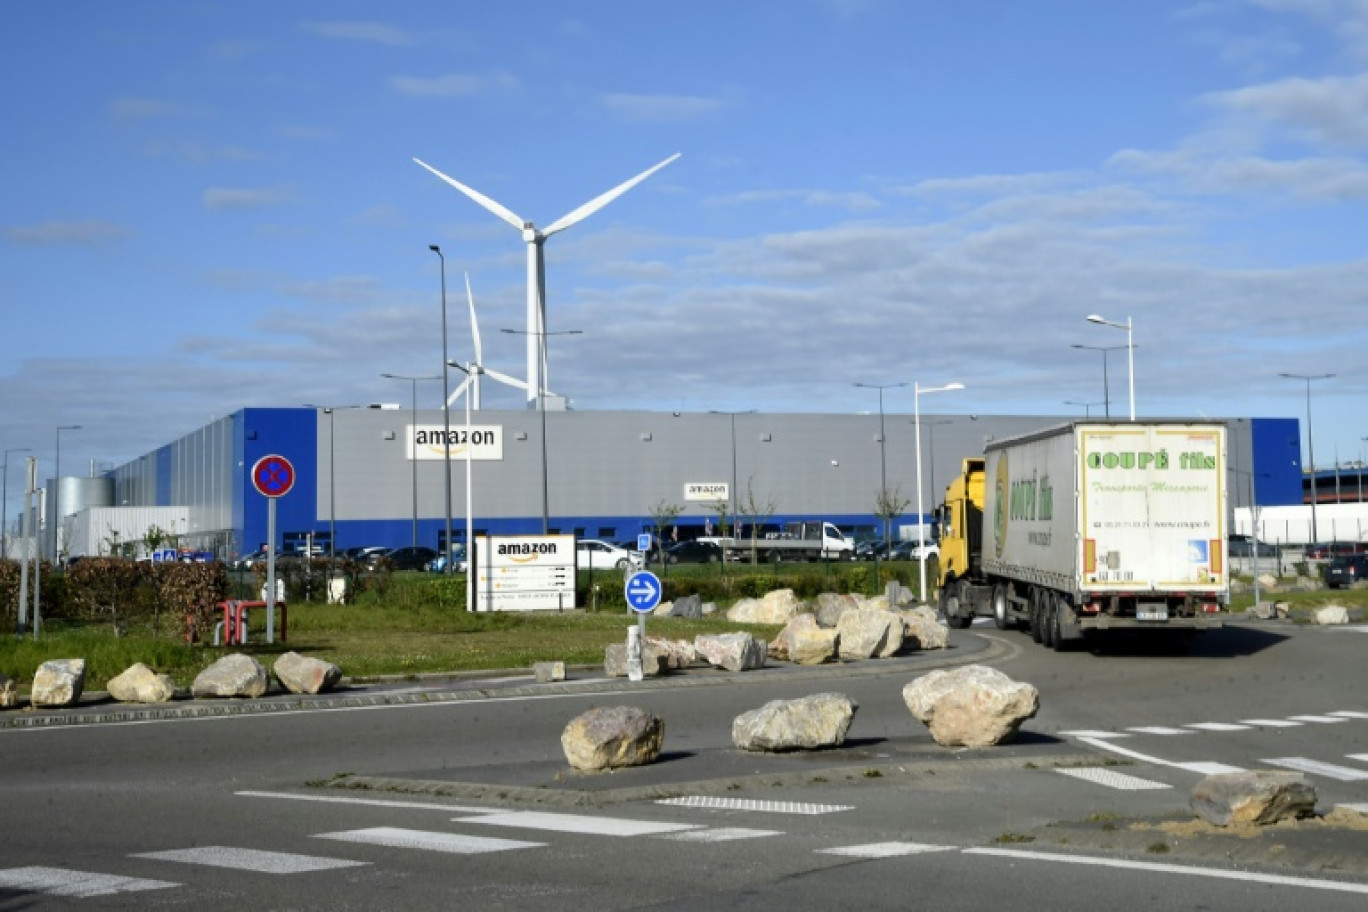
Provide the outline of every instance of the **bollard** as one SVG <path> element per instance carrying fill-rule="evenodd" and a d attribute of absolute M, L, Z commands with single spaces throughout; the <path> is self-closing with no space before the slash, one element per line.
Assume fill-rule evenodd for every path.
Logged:
<path fill-rule="evenodd" d="M 634 626 L 628 628 L 628 632 L 626 648 L 626 654 L 629 680 L 633 682 L 640 682 L 644 678 L 642 653 L 643 645 L 640 628 Z"/>

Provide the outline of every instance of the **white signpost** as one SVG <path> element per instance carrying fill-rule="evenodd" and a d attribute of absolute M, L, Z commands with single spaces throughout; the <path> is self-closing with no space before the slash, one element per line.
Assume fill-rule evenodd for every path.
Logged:
<path fill-rule="evenodd" d="M 285 457 L 273 454 L 261 458 L 254 463 L 251 475 L 254 488 L 268 499 L 268 542 L 266 612 L 266 643 L 274 643 L 274 617 L 277 598 L 276 573 L 276 500 L 288 493 L 293 488 L 296 476 L 292 463 Z"/>
<path fill-rule="evenodd" d="M 573 535 L 478 536 L 473 563 L 467 571 L 476 574 L 475 611 L 560 610 L 577 608 L 575 581 L 575 539 Z"/>

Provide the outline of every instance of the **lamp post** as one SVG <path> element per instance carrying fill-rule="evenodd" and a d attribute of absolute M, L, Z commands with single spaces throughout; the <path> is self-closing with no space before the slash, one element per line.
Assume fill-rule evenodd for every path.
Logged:
<path fill-rule="evenodd" d="M 549 487 L 545 397 L 546 393 L 545 389 L 538 389 L 537 396 L 541 422 L 542 454 L 542 535 L 549 534 Z M 536 332 L 504 328 L 501 332 L 517 335 L 535 335 L 545 337 L 560 335 L 582 335 L 582 330 L 569 330 L 554 332 Z M 548 359 L 547 351 L 549 344 L 543 341 L 541 347 L 543 359 Z"/>
<path fill-rule="evenodd" d="M 1306 396 L 1307 438 L 1310 479 L 1311 527 L 1311 544 L 1318 543 L 1317 512 L 1318 488 L 1314 458 L 1311 401 L 1311 381 L 1334 378 L 1334 373 L 1310 375 L 1283 372 L 1278 375 L 1285 378 L 1305 381 Z"/>
<path fill-rule="evenodd" d="M 740 412 L 730 412 L 714 410 L 711 414 L 726 415 L 730 418 L 732 470 L 731 509 L 732 514 L 731 521 L 732 531 L 731 535 L 733 539 L 737 538 L 737 505 L 738 489 L 736 431 L 735 419 L 737 415 L 753 414 L 755 410 L 748 410 Z"/>
<path fill-rule="evenodd" d="M 1129 419 L 1134 422 L 1136 418 L 1135 410 L 1134 371 L 1134 362 L 1133 355 L 1134 351 L 1132 318 L 1128 315 L 1126 323 L 1122 324 L 1110 321 L 1096 314 L 1085 317 L 1088 321 L 1097 324 L 1125 330 L 1127 334 L 1127 342 L 1129 393 Z"/>
<path fill-rule="evenodd" d="M 31 452 L 31 448 L 27 447 L 4 449 L 3 496 L 0 496 L 0 559 L 7 559 L 8 526 L 7 505 L 8 465 L 8 458 L 11 453 L 26 452 Z"/>
<path fill-rule="evenodd" d="M 71 425 L 56 427 L 55 470 L 52 517 L 53 527 L 53 558 L 55 562 L 59 560 L 61 551 L 60 535 L 62 519 L 60 508 L 61 471 L 60 454 L 61 433 L 65 430 L 79 430 L 83 427 L 79 425 Z"/>
<path fill-rule="evenodd" d="M 916 472 L 919 552 L 921 556 L 919 562 L 920 604 L 926 604 L 926 594 L 925 528 L 923 506 L 920 429 L 921 425 L 919 403 L 920 395 L 932 393 L 965 389 L 964 385 L 958 381 L 943 386 L 924 388 L 914 383 L 914 415 L 916 458 Z"/>
<path fill-rule="evenodd" d="M 475 568 L 473 560 L 473 515 L 472 456 L 473 441 L 471 433 L 471 398 L 478 385 L 478 377 L 485 372 L 482 366 L 473 362 L 463 365 L 457 362 L 449 362 L 449 366 L 458 368 L 467 374 L 467 381 L 462 384 L 465 400 L 465 493 L 466 521 L 465 548 L 467 568 L 466 573 L 466 601 L 467 611 L 475 611 L 474 590 Z M 444 570 L 449 573 L 454 562 L 449 541 L 444 562 Z"/>
<path fill-rule="evenodd" d="M 438 245 L 433 244 L 428 246 L 432 252 L 436 253 L 440 260 L 441 292 L 442 367 L 444 436 L 443 440 L 444 482 L 444 496 L 445 500 L 444 523 L 445 547 L 449 555 L 451 543 L 451 524 L 452 506 L 451 483 L 450 444 L 449 374 L 446 291 L 445 282 L 445 259 Z M 445 572 L 449 573 L 451 562 L 449 556 L 446 562 Z"/>
<path fill-rule="evenodd" d="M 869 388 L 878 390 L 880 429 L 881 486 L 879 497 L 881 503 L 877 504 L 882 509 L 888 504 L 888 493 L 886 476 L 885 431 L 883 403 L 883 393 L 885 389 L 899 388 L 908 386 L 907 382 L 901 382 L 886 384 L 870 384 L 857 382 L 852 385 L 858 388 Z M 890 535 L 890 519 L 886 514 L 883 518 L 884 528 L 884 538 L 885 550 L 888 546 Z"/>
<path fill-rule="evenodd" d="M 1108 352 L 1126 349 L 1129 346 L 1096 346 L 1081 344 L 1072 344 L 1071 347 L 1079 350 L 1098 351 L 1102 353 L 1104 389 L 1104 401 L 1105 417 L 1110 418 L 1110 408 L 1108 358 Z M 1065 404 L 1084 404 L 1075 402 Z"/>
<path fill-rule="evenodd" d="M 354 408 L 358 406 L 326 406 L 307 404 L 303 407 L 318 409 L 328 416 L 329 420 L 329 557 L 330 563 L 335 561 L 335 545 L 336 541 L 335 528 L 335 493 L 336 489 L 335 466 L 335 418 L 334 413 L 337 408 Z M 270 547 L 275 548 L 274 541 Z M 312 559 L 311 553 L 307 556 Z"/>
<path fill-rule="evenodd" d="M 406 445 L 411 450 L 408 454 L 411 464 L 412 486 L 412 545 L 416 548 L 418 544 L 418 496 L 417 463 L 416 452 L 413 448 L 413 435 L 416 431 L 416 385 L 418 381 L 439 380 L 443 378 L 439 375 L 425 376 L 409 376 L 390 373 L 381 373 L 383 378 L 407 381 L 411 383 L 411 423 L 410 438 Z"/>

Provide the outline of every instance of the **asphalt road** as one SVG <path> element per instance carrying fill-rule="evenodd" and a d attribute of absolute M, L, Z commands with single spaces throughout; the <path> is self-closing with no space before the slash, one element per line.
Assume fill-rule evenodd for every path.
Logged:
<path fill-rule="evenodd" d="M 94 706 L 47 714 L 0 714 L 0 909 L 94 908 L 297 909 L 825 909 L 1141 908 L 1271 909 L 1311 903 L 1317 910 L 1362 909 L 1368 901 L 1368 828 L 1353 828 L 1336 806 L 1368 808 L 1368 700 L 1363 659 L 1368 630 L 1239 623 L 1200 638 L 1190 655 L 1125 641 L 1101 653 L 1049 653 L 1021 633 L 978 627 L 954 635 L 949 651 L 807 671 L 777 667 L 738 675 L 701 669 L 638 685 L 580 674 L 564 685 L 537 685 L 527 679 L 437 681 L 350 691 L 325 699 L 180 704 L 146 711 Z M 982 660 L 1040 688 L 1042 708 L 1013 745 L 978 752 L 939 749 L 901 703 L 901 686 L 936 664 Z M 1302 769 L 1316 785 L 1324 820 L 1243 835 L 1194 829 L 1187 794 L 1206 771 L 1230 769 Z M 860 704 L 846 748 L 784 756 L 743 754 L 730 745 L 730 719 L 769 700 L 825 691 L 845 692 Z M 638 705 L 666 719 L 666 752 L 655 765 L 596 776 L 571 773 L 559 748 L 565 723 L 589 706 Z"/>

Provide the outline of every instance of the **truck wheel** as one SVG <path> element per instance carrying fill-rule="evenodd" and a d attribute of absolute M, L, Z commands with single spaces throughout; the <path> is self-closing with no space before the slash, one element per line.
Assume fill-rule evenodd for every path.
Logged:
<path fill-rule="evenodd" d="M 1055 642 L 1055 634 L 1057 623 L 1057 607 L 1055 594 L 1051 592 L 1042 594 L 1041 625 L 1041 643 L 1048 648 L 1054 648 Z"/>
<path fill-rule="evenodd" d="M 952 629 L 964 629 L 970 626 L 972 618 L 968 616 L 960 616 L 961 601 L 959 584 L 953 583 L 942 587 L 939 598 L 941 613 L 945 618 L 948 627 Z"/>
<path fill-rule="evenodd" d="M 1061 603 L 1057 601 L 1052 614 L 1051 642 L 1050 647 L 1057 652 L 1067 652 L 1071 647 L 1071 642 L 1065 639 L 1062 633 Z"/>
<path fill-rule="evenodd" d="M 1010 630 L 1016 625 L 1009 613 L 1007 595 L 1007 588 L 1003 583 L 994 587 L 992 595 L 994 619 L 997 630 Z"/>

